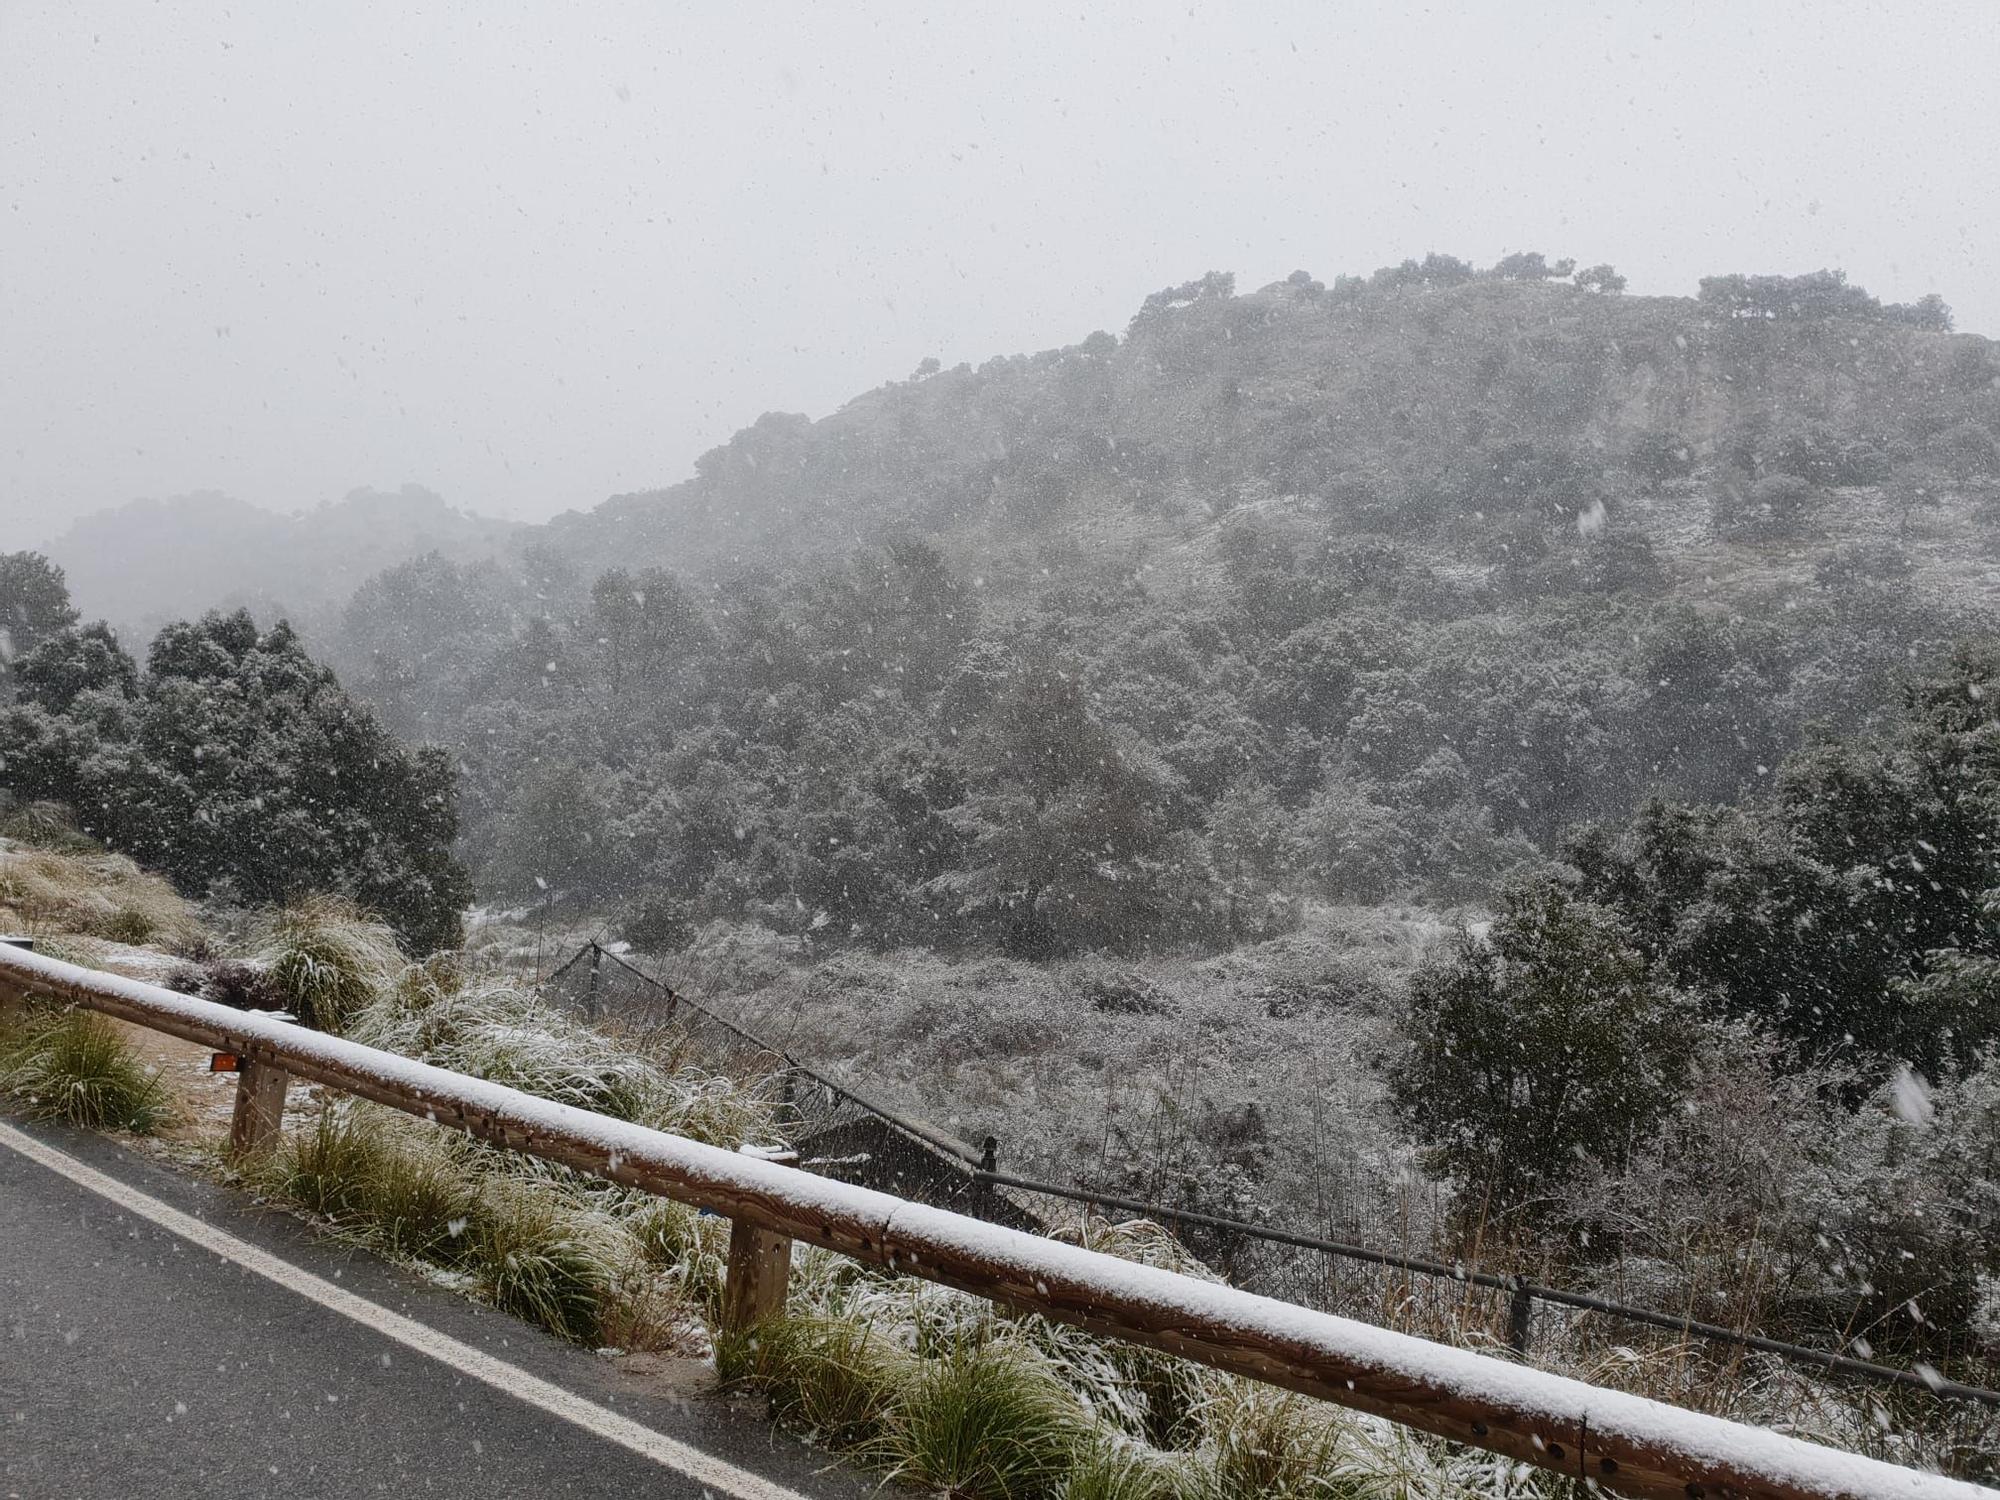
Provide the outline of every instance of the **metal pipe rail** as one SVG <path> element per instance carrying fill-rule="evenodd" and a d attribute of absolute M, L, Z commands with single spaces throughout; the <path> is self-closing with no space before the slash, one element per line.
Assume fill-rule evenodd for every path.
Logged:
<path fill-rule="evenodd" d="M 23 951 L 0 948 L 0 1000 L 40 996 L 81 1006 L 236 1056 L 244 1062 L 232 1148 L 249 1155 L 274 1145 L 285 1086 L 292 1077 L 308 1079 L 471 1134 L 483 1140 L 727 1216 L 734 1222 L 724 1317 L 740 1328 L 781 1311 L 793 1239 L 1112 1337 L 1161 1350 L 1648 1500 L 1720 1497 L 1767 1500 L 1995 1500 L 2000 1492 L 1863 1457 L 1071 1246 L 560 1104 L 280 1021 Z"/>

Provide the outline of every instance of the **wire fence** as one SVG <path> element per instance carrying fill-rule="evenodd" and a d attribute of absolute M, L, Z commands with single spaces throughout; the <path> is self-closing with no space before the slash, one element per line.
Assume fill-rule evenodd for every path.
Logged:
<path fill-rule="evenodd" d="M 1159 1222 L 1201 1259 L 1225 1266 L 1232 1284 L 1301 1305 L 1357 1316 L 1394 1310 L 1398 1324 L 1435 1329 L 1483 1328 L 1524 1357 L 1538 1344 L 1575 1342 L 1580 1319 L 1603 1319 L 1780 1358 L 1799 1366 L 2000 1410 L 2000 1391 L 1947 1380 L 1928 1367 L 1906 1370 L 1679 1315 L 1641 1308 L 1503 1273 L 1294 1232 L 1192 1207 L 1179 1208 L 998 1170 L 998 1141 L 989 1135 L 976 1147 L 883 1104 L 845 1079 L 827 1074 L 591 941 L 542 981 L 543 993 L 587 1021 L 640 1029 L 676 1027 L 714 1064 L 772 1081 L 779 1094 L 778 1118 L 806 1169 L 1020 1228 L 1061 1228 L 1082 1209 L 1132 1214 Z"/>
<path fill-rule="evenodd" d="M 679 1028 L 712 1065 L 769 1081 L 777 1094 L 777 1116 L 803 1166 L 818 1173 L 1023 1229 L 1040 1229 L 1044 1224 L 979 1175 L 995 1166 L 993 1139 L 977 1150 L 926 1124 L 894 1110 L 677 991 L 594 942 L 586 945 L 542 982 L 542 992 L 591 1023 L 611 1022 L 628 1029 Z"/>

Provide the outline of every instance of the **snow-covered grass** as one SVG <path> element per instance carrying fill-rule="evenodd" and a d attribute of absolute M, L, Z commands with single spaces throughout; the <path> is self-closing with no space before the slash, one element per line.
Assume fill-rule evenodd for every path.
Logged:
<path fill-rule="evenodd" d="M 722 1340 L 717 1347 L 718 1367 L 727 1380 L 760 1388 L 769 1399 L 774 1417 L 835 1451 L 863 1452 L 877 1442 L 897 1394 L 908 1382 L 916 1361 L 860 1318 L 804 1313 L 773 1321 L 748 1335 Z"/>
<path fill-rule="evenodd" d="M 481 1290 L 499 1308 L 576 1342 L 596 1345 L 620 1270 L 620 1246 L 600 1216 L 579 1211 L 543 1186 L 494 1176 L 482 1192 L 474 1234 L 474 1272 Z"/>
<path fill-rule="evenodd" d="M 84 1128 L 150 1133 L 166 1119 L 170 1107 L 156 1073 L 145 1065 L 108 1023 L 84 1011 L 37 1019 L 0 1037 L 0 1087 L 22 1099 L 38 1116 L 66 1119 Z"/>
<path fill-rule="evenodd" d="M 343 1033 L 363 1007 L 385 990 L 404 964 L 391 931 L 350 902 L 336 896 L 310 895 L 270 912 L 257 926 L 252 961 L 263 970 L 287 1005 L 303 1024 L 336 1034 Z"/>
<path fill-rule="evenodd" d="M 271 1177 L 275 1191 L 344 1232 L 386 1253 L 462 1275 L 469 1287 L 496 1305 L 571 1340 L 632 1348 L 705 1341 L 695 1330 L 718 1314 L 727 1246 L 726 1222 L 546 1162 L 498 1150 L 377 1106 L 348 1102 L 331 1105 L 312 1128 L 292 1139 Z M 448 956 L 405 968 L 392 979 L 382 979 L 349 1014 L 349 1038 L 564 1103 L 730 1147 L 773 1134 L 769 1105 L 760 1097 L 690 1065 L 667 1067 L 611 1042 L 504 978 L 467 974 Z"/>
<path fill-rule="evenodd" d="M 500 1308 L 570 1340 L 595 1345 L 610 1339 L 625 1348 L 657 1347 L 683 1337 L 696 1318 L 676 1278 L 646 1252 L 624 1190 L 515 1167 L 518 1160 L 379 1107 L 343 1102 L 329 1107 L 311 1127 L 295 1136 L 266 1174 L 270 1189 L 354 1240 L 390 1256 L 459 1276 L 465 1286 Z"/>
<path fill-rule="evenodd" d="M 997 1337 L 984 1342 L 968 1342 L 916 1365 L 898 1390 L 883 1427 L 879 1448 L 892 1476 L 942 1493 L 1020 1500 L 1049 1493 L 1064 1482 L 1089 1434 L 1089 1414 L 1037 1350 Z"/>
<path fill-rule="evenodd" d="M 610 1339 L 629 1349 L 683 1342 L 719 1292 L 719 1259 L 698 1254 L 703 1232 L 681 1219 L 683 1210 L 549 1164 L 497 1150 L 376 1106 L 349 1102 L 330 1105 L 314 1127 L 292 1139 L 270 1178 L 276 1192 L 382 1252 L 456 1273 L 485 1300 L 567 1339 L 594 1344 Z M 677 1079 L 650 1069 L 643 1060 L 613 1055 L 558 1014 L 539 1011 L 533 998 L 501 984 L 464 983 L 435 964 L 407 972 L 360 1011 L 353 1028 L 375 1045 L 398 1042 L 456 1068 L 478 1058 L 497 1080 L 567 1102 L 621 1100 L 636 1114 L 693 1114 L 714 1104 L 704 1080 Z"/>
<path fill-rule="evenodd" d="M 978 1297 L 856 1266 L 817 1248 L 797 1252 L 789 1315 L 717 1348 L 724 1377 L 766 1392 L 774 1416 L 835 1450 L 935 1491 L 980 1500 L 1024 1494 L 1119 1500 L 1249 1500 L 1253 1497 L 1460 1497 L 1561 1494 L 1563 1482 L 1529 1468 L 1441 1442 L 1383 1422 L 1034 1317 L 1008 1316 Z M 1161 1260 L 1157 1225 L 1095 1223 L 1087 1237 L 1093 1246 Z"/>
<path fill-rule="evenodd" d="M 772 1135 L 770 1102 L 727 1077 L 680 1060 L 669 1064 L 604 1036 L 507 978 L 460 974 L 448 960 L 409 967 L 356 1012 L 347 1031 L 350 1039 L 577 1107 L 729 1148 Z"/>
<path fill-rule="evenodd" d="M 726 1220 L 665 1199 L 653 1199 L 631 1205 L 621 1217 L 622 1226 L 631 1234 L 645 1263 L 661 1273 L 677 1296 L 699 1311 L 712 1326 L 719 1321 L 726 1278 L 729 1226 Z"/>

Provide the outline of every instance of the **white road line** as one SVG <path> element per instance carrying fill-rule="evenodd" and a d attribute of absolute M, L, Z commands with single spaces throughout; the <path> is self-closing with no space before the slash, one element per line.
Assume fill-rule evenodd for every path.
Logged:
<path fill-rule="evenodd" d="M 808 1500 L 804 1496 L 658 1432 L 410 1318 L 372 1302 L 147 1195 L 1 1122 L 0 1144 L 170 1232 L 276 1284 L 495 1389 L 686 1476 L 707 1487 L 746 1500 Z"/>

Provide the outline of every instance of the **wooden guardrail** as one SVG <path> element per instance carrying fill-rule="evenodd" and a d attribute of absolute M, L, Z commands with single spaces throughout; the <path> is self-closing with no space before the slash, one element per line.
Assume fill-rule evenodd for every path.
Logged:
<path fill-rule="evenodd" d="M 293 1025 L 21 950 L 0 947 L 0 1003 L 38 996 L 86 1007 L 242 1059 L 230 1149 L 241 1159 L 273 1149 L 289 1079 L 306 1079 L 467 1132 L 483 1140 L 727 1216 L 733 1225 L 724 1319 L 748 1327 L 783 1309 L 792 1241 L 801 1240 L 1117 1339 L 1148 1346 L 1642 1498 L 1781 1500 L 1996 1500 L 1996 1491 L 1878 1461 L 1057 1242 L 577 1109 Z"/>

